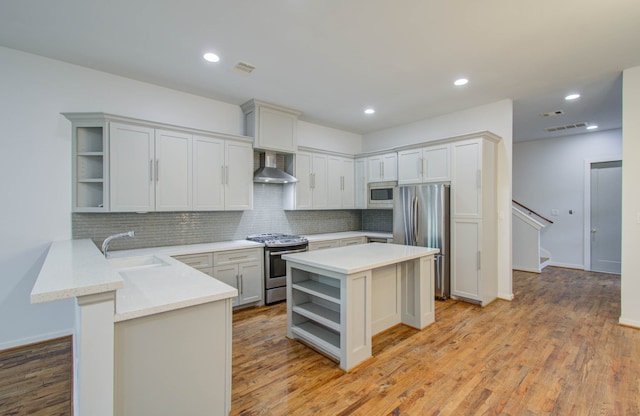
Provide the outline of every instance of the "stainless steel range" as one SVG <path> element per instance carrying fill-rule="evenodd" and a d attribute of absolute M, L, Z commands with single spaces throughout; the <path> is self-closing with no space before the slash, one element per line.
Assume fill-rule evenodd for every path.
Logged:
<path fill-rule="evenodd" d="M 286 300 L 286 261 L 282 260 L 281 256 L 287 254 L 303 252 L 308 250 L 308 240 L 303 237 L 291 235 L 274 233 L 266 233 L 247 236 L 247 240 L 265 244 L 264 262 L 265 261 L 264 273 L 265 279 L 265 304 L 271 304 L 279 301 Z"/>

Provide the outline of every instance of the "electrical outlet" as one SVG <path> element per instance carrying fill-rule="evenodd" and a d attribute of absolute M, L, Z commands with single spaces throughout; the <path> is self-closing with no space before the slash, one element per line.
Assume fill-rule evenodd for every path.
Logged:
<path fill-rule="evenodd" d="M 552 209 L 551 211 L 551 215 L 556 216 L 560 215 L 559 214 L 559 210 L 557 209 Z"/>

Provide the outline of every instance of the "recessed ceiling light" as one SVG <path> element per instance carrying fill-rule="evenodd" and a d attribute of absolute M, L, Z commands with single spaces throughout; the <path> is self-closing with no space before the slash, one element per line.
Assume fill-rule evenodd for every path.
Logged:
<path fill-rule="evenodd" d="M 220 59 L 219 56 L 213 53 L 205 53 L 203 56 L 204 59 L 209 62 L 219 62 Z"/>
<path fill-rule="evenodd" d="M 459 78 L 461 79 L 457 79 L 454 83 L 454 85 L 458 86 L 462 86 L 467 84 L 469 82 L 468 79 L 464 78 Z"/>
<path fill-rule="evenodd" d="M 580 94 L 574 93 L 570 94 L 565 97 L 565 100 L 571 101 L 572 100 L 576 100 L 576 99 L 580 98 Z"/>
<path fill-rule="evenodd" d="M 586 127 L 587 130 L 593 130 L 598 128 L 598 125 L 594 124 L 591 124 Z"/>
<path fill-rule="evenodd" d="M 375 110 L 372 108 L 368 108 L 364 110 L 364 113 L 370 115 L 375 113 Z"/>

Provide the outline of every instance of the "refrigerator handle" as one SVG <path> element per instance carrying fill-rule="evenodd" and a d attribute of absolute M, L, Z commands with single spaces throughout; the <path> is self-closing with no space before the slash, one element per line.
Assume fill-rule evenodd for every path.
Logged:
<path fill-rule="evenodd" d="M 416 245 L 418 242 L 418 216 L 419 218 L 418 211 L 418 197 L 414 195 L 413 199 L 413 203 L 411 208 L 413 219 L 412 217 L 411 222 L 413 225 L 413 230 L 411 230 L 411 237 L 413 245 Z"/>

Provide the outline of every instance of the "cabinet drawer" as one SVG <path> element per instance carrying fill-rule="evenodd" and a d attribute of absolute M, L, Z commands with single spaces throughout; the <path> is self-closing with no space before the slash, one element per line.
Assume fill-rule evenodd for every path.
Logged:
<path fill-rule="evenodd" d="M 173 258 L 189 266 L 200 270 L 205 269 L 210 269 L 206 271 L 210 271 L 213 266 L 212 253 L 202 253 L 204 254 L 181 255 L 173 256 Z"/>
<path fill-rule="evenodd" d="M 327 240 L 323 241 L 311 242 L 309 244 L 309 251 L 325 249 L 339 247 L 340 245 L 340 240 Z"/>
<path fill-rule="evenodd" d="M 219 252 L 215 252 L 213 256 L 213 261 L 215 266 L 218 266 L 227 264 L 244 262 L 251 261 L 259 261 L 261 257 L 262 249 L 257 247 L 256 249 L 248 249 L 225 251 Z"/>
<path fill-rule="evenodd" d="M 342 247 L 354 245 L 365 244 L 366 242 L 366 237 L 352 237 L 354 238 L 349 238 L 340 240 L 340 246 Z"/>

